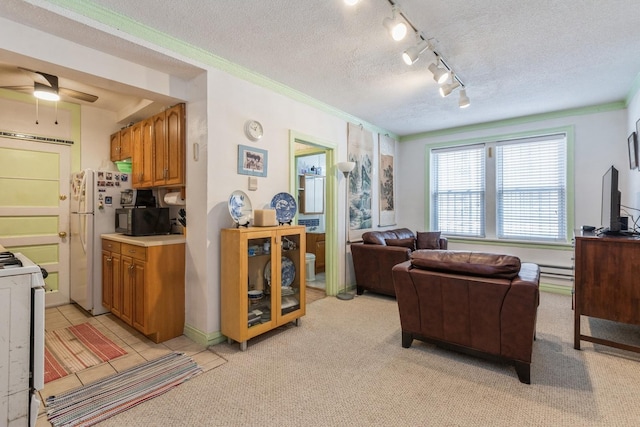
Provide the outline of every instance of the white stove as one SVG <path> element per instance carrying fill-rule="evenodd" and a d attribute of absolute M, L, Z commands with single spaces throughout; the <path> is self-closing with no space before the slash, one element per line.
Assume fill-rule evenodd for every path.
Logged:
<path fill-rule="evenodd" d="M 20 253 L 0 252 L 0 322 L 3 326 L 0 330 L 0 390 L 0 426 L 35 426 L 40 402 L 37 391 L 44 387 L 44 283 L 43 270 L 29 259 Z"/>

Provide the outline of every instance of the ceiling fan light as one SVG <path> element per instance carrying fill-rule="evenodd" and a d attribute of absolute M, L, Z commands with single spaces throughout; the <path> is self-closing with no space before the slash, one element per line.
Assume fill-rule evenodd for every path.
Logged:
<path fill-rule="evenodd" d="M 459 99 L 459 108 L 465 108 L 469 107 L 470 104 L 470 100 L 466 93 L 466 88 L 465 90 L 464 88 L 460 90 Z"/>
<path fill-rule="evenodd" d="M 34 90 L 33 94 L 36 98 L 49 101 L 59 101 L 60 97 L 56 89 L 42 84 L 35 81 L 34 86 Z"/>

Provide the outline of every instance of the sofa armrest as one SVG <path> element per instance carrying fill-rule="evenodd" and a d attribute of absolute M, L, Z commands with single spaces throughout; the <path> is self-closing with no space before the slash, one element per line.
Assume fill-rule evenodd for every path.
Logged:
<path fill-rule="evenodd" d="M 439 246 L 441 250 L 444 250 L 448 249 L 448 239 L 445 237 L 440 237 L 439 242 Z"/>
<path fill-rule="evenodd" d="M 357 287 L 359 292 L 365 289 L 390 295 L 395 295 L 393 283 L 392 269 L 394 265 L 407 261 L 409 258 L 411 250 L 405 247 L 395 246 L 387 246 L 371 244 L 352 244 L 351 249 L 356 280 Z"/>
<path fill-rule="evenodd" d="M 540 274 L 538 265 L 529 263 L 523 263 L 519 275 L 512 280 L 509 291 L 505 297 L 501 317 L 502 354 L 510 358 L 529 363 L 531 362 L 532 342 L 535 334 L 537 315 L 537 308 L 539 304 L 539 278 Z"/>

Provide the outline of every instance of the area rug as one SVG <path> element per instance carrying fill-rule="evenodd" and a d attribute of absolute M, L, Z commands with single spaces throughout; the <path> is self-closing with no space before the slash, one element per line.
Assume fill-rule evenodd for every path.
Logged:
<path fill-rule="evenodd" d="M 62 394 L 46 398 L 47 416 L 49 421 L 54 427 L 63 426 L 90 426 L 95 424 L 166 392 L 182 383 L 203 370 L 189 357 L 181 353 L 170 353 L 164 356 Z"/>
<path fill-rule="evenodd" d="M 61 329 L 45 332 L 45 383 L 49 382 L 73 373 L 127 354 L 125 350 L 118 346 L 89 323 L 85 323 Z"/>

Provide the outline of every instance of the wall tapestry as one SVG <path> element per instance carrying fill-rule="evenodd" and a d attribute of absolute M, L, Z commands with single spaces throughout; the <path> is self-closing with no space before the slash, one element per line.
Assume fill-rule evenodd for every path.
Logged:
<path fill-rule="evenodd" d="M 348 160 L 357 163 L 349 178 L 348 188 L 349 212 L 349 241 L 361 240 L 362 233 L 373 227 L 372 210 L 373 188 L 373 171 L 374 151 L 373 136 L 371 132 L 365 130 L 358 125 L 348 124 Z"/>
<path fill-rule="evenodd" d="M 385 135 L 379 135 L 379 222 L 379 226 L 387 226 L 396 225 L 395 212 L 395 185 L 394 174 L 395 140 Z"/>

